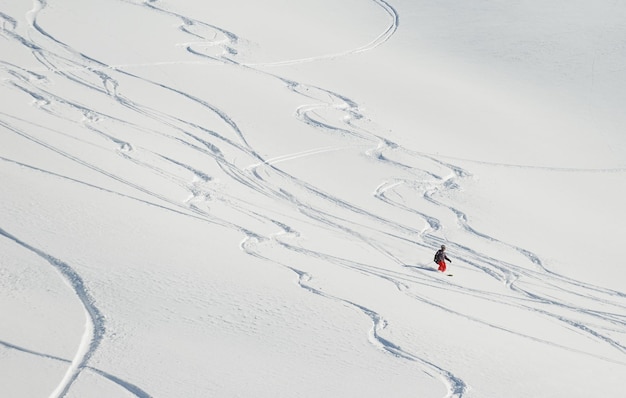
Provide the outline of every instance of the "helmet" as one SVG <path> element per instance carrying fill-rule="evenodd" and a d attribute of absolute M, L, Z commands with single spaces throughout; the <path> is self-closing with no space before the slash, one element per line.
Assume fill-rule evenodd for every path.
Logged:
<path fill-rule="evenodd" d="M 444 249 L 445 251 L 446 247 L 445 245 L 441 245 L 441 249 Z"/>

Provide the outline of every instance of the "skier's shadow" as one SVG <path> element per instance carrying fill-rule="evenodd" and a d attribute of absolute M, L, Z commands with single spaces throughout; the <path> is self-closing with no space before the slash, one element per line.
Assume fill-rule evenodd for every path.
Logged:
<path fill-rule="evenodd" d="M 437 272 L 438 270 L 436 268 L 423 265 L 417 265 L 405 264 L 404 267 L 417 270 L 427 271 L 432 272 Z"/>

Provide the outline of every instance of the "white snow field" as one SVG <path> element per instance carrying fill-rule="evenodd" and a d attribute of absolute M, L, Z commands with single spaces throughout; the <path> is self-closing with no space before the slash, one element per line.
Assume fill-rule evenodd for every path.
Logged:
<path fill-rule="evenodd" d="M 626 2 L 604 0 L 502 1 L 365 0 L 265 1 L 243 0 L 0 0 L 0 398 L 408 397 L 529 398 L 548 397 L 626 397 L 626 276 L 623 239 L 626 235 Z M 444 243 L 452 262 L 447 273 L 437 272 L 432 255 Z"/>

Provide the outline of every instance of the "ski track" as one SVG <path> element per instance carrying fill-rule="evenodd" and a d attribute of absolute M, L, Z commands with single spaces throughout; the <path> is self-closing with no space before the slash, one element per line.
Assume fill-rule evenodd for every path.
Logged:
<path fill-rule="evenodd" d="M 385 139 L 371 120 L 360 111 L 358 103 L 331 90 L 290 80 L 268 72 L 262 68 L 328 60 L 371 50 L 387 42 L 399 26 L 398 12 L 385 0 L 371 0 L 387 14 L 390 25 L 371 42 L 345 52 L 269 63 L 238 63 L 237 56 L 242 39 L 226 29 L 159 7 L 159 2 L 119 0 L 181 21 L 177 29 L 192 38 L 180 46 L 204 62 L 216 62 L 271 78 L 305 102 L 295 110 L 295 117 L 321 134 L 330 134 L 344 139 L 346 146 L 317 148 L 265 159 L 251 146 L 236 121 L 217 106 L 191 94 L 124 69 L 132 65 L 107 65 L 61 42 L 39 24 L 38 17 L 48 3 L 38 0 L 27 14 L 28 36 L 18 34 L 21 18 L 0 12 L 0 36 L 29 50 L 44 68 L 31 70 L 0 60 L 1 85 L 29 96 L 40 111 L 76 126 L 108 143 L 99 145 L 148 173 L 189 192 L 190 199 L 184 202 L 164 191 L 156 191 L 53 143 L 53 137 L 67 134 L 0 112 L 0 128 L 135 191 L 135 196 L 6 157 L 0 158 L 3 162 L 123 198 L 239 231 L 245 237 L 239 246 L 246 254 L 283 266 L 296 274 L 299 287 L 328 300 L 352 307 L 371 320 L 369 339 L 374 347 L 401 360 L 418 363 L 426 374 L 438 376 L 447 388 L 449 397 L 463 397 L 470 388 L 467 381 L 416 353 L 406 350 L 383 336 L 393 325 L 374 309 L 311 286 L 313 275 L 281 260 L 282 251 L 316 259 L 393 284 L 399 293 L 438 309 L 517 336 L 567 350 L 575 349 L 518 332 L 456 311 L 417 293 L 421 285 L 444 289 L 534 313 L 556 321 L 626 355 L 626 345 L 610 335 L 610 331 L 626 331 L 626 294 L 562 276 L 547 269 L 540 258 L 529 250 L 499 240 L 471 227 L 466 213 L 441 199 L 443 194 L 459 189 L 472 172 L 439 159 L 459 160 L 413 151 Z M 399 176 L 373 187 L 373 196 L 394 209 L 423 219 L 427 227 L 417 228 L 387 218 L 323 190 L 278 168 L 282 162 L 349 148 L 362 148 L 369 159 L 398 171 Z M 50 356 L 0 341 L 5 348 L 68 364 L 68 370 L 50 397 L 64 397 L 82 371 L 89 370 L 140 398 L 151 396 L 138 386 L 88 365 L 105 334 L 105 319 L 76 269 L 0 228 L 0 235 L 49 262 L 70 286 L 87 314 L 87 325 L 76 356 L 70 360 Z M 295 210 L 308 224 L 363 242 L 398 266 L 394 271 L 313 250 L 292 243 L 301 233 L 289 225 L 292 217 L 257 208 L 253 197 L 269 199 Z M 433 250 L 444 241 L 468 266 L 508 287 L 511 296 L 480 291 L 437 277 L 428 266 L 410 266 L 389 247 L 389 240 Z M 120 93 L 120 88 L 128 79 L 163 91 L 184 103 L 200 106 L 217 121 L 209 126 L 192 120 L 183 120 L 165 110 L 152 108 Z M 525 264 L 513 264 L 445 239 L 446 225 L 436 216 L 404 200 L 403 189 L 413 193 L 420 205 L 453 215 L 465 234 L 524 256 Z M 111 99 L 121 109 L 162 128 L 150 128 L 64 96 L 44 83 L 60 79 L 89 91 L 94 97 Z M 269 236 L 211 214 L 200 206 L 213 196 L 254 220 L 277 226 L 279 232 Z M 211 171 L 151 149 L 147 144 L 133 142 L 134 134 L 121 135 L 120 131 L 131 131 L 162 139 L 215 165 Z M 208 187 L 217 175 L 249 190 L 248 200 Z M 559 302 L 541 292 L 547 287 L 558 290 L 563 299 Z M 623 172 L 615 169 L 600 170 L 549 169 L 560 172 Z M 570 304 L 566 298 L 588 301 L 587 308 Z M 83 144 L 95 145 L 91 138 L 69 137 Z M 248 166 L 242 168 L 231 159 L 246 159 Z M 495 164 L 491 166 L 533 168 L 529 166 Z M 611 361 L 592 353 L 579 353 Z M 271 247 L 267 243 L 278 244 L 279 251 Z M 612 311 L 595 310 L 599 305 Z"/>
<path fill-rule="evenodd" d="M 85 330 L 76 355 L 72 360 L 64 377 L 50 396 L 55 398 L 65 396 L 72 384 L 77 378 L 99 345 L 105 333 L 105 325 L 104 318 L 95 304 L 82 279 L 72 267 L 62 261 L 43 251 L 23 241 L 1 228 L 0 229 L 0 236 L 13 241 L 24 248 L 40 257 L 49 263 L 63 278 L 73 290 L 75 294 L 80 301 L 86 313 L 86 323 Z"/>
<path fill-rule="evenodd" d="M 107 379 L 135 396 L 139 398 L 149 398 L 152 396 L 137 386 L 111 374 L 89 366 L 85 366 L 83 370 L 89 371 L 99 375 Z M 41 358 L 45 360 L 50 360 L 67 364 L 72 364 L 70 360 L 30 350 L 0 340 L 0 346 L 1 346 L 7 349 L 13 350 Z"/>
<path fill-rule="evenodd" d="M 359 47 L 342 52 L 333 54 L 328 54 L 291 60 L 261 63 L 246 63 L 242 65 L 253 68 L 284 66 L 328 60 L 360 53 L 370 51 L 379 46 L 383 45 L 397 31 L 399 24 L 399 15 L 395 9 L 386 0 L 372 0 L 377 5 L 381 7 L 388 16 L 390 23 L 375 39 L 368 43 Z"/>

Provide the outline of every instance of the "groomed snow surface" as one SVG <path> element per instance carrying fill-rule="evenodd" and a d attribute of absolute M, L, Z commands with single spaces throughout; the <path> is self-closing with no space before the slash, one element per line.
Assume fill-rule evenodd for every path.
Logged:
<path fill-rule="evenodd" d="M 626 397 L 626 275 L 624 256 L 626 185 L 626 3 L 613 1 L 546 1 L 317 0 L 313 2 L 268 0 L 0 0 L 0 396 L 9 398 L 314 397 Z M 453 261 L 446 274 L 437 272 L 432 257 L 442 243 Z"/>

